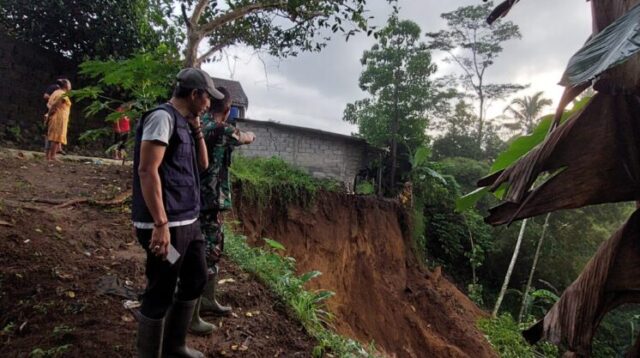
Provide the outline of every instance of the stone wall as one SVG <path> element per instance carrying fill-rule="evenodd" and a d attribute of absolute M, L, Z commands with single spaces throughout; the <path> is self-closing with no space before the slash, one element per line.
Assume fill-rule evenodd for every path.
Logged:
<path fill-rule="evenodd" d="M 358 171 L 366 167 L 374 151 L 364 140 L 344 135 L 312 129 L 269 122 L 245 119 L 238 119 L 238 128 L 244 131 L 253 131 L 256 135 L 256 141 L 250 145 L 239 147 L 238 151 L 243 155 L 251 157 L 268 157 L 277 156 L 290 163 L 307 170 L 312 175 L 319 178 L 333 178 L 342 181 L 350 188 Z"/>
<path fill-rule="evenodd" d="M 61 56 L 51 53 L 36 46 L 13 40 L 4 33 L 0 32 L 0 98 L 0 143 L 16 142 L 15 133 L 19 130 L 22 141 L 21 146 L 39 147 L 43 140 L 43 130 L 41 126 L 43 116 L 46 111 L 46 104 L 43 98 L 44 91 L 48 85 L 54 83 L 57 78 L 66 77 L 75 82 L 76 67 L 72 63 Z M 79 117 L 77 108 L 72 113 L 70 128 L 70 136 L 74 136 L 77 132 L 74 128 L 85 127 L 83 122 L 78 123 Z"/>

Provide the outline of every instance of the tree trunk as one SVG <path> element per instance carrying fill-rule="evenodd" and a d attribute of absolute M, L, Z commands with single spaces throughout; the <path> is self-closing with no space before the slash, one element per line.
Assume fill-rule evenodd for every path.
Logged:
<path fill-rule="evenodd" d="M 189 30 L 187 38 L 187 45 L 185 49 L 185 56 L 184 67 L 201 67 L 196 63 L 198 58 L 198 51 L 199 45 L 202 39 L 200 35 Z"/>
<path fill-rule="evenodd" d="M 549 219 L 551 214 L 550 213 L 546 216 L 542 232 L 537 246 L 532 265 L 528 279 L 525 289 L 523 293 L 521 306 L 520 311 L 518 317 L 518 323 L 521 323 L 525 312 L 527 303 L 527 299 L 532 282 L 543 243 L 548 225 Z"/>
<path fill-rule="evenodd" d="M 510 279 L 518 257 L 526 226 L 528 219 L 523 219 L 520 230 L 514 251 L 512 256 L 511 261 L 506 274 L 505 279 L 493 310 L 492 315 L 495 319 L 499 310 L 510 281 Z"/>
<path fill-rule="evenodd" d="M 396 172 L 397 162 L 397 142 L 399 122 L 398 103 L 398 87 L 399 83 L 398 78 L 398 72 L 397 70 L 395 75 L 394 94 L 394 112 L 392 122 L 392 131 L 391 154 L 391 173 L 389 182 L 390 186 L 390 193 L 394 194 Z"/>

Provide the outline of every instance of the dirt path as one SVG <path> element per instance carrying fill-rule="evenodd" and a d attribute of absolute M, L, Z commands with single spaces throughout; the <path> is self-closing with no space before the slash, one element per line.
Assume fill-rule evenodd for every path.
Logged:
<path fill-rule="evenodd" d="M 135 355 L 134 346 L 136 324 L 132 314 L 122 307 L 125 298 L 114 294 L 98 293 L 97 282 L 117 282 L 122 294 L 138 294 L 144 285 L 144 254 L 132 236 L 127 206 L 101 207 L 83 204 L 54 209 L 52 202 L 62 202 L 76 198 L 109 199 L 130 188 L 130 167 L 74 163 L 61 163 L 51 167 L 39 160 L 0 158 L 0 292 L 0 357 L 26 357 L 32 352 L 61 352 L 66 357 L 130 357 Z M 211 338 L 190 338 L 191 342 L 210 356 L 253 357 L 280 357 L 309 356 L 315 342 L 305 334 L 300 325 L 288 317 L 284 308 L 267 289 L 229 262 L 223 262 L 220 279 L 234 279 L 235 283 L 220 285 L 220 300 L 235 307 L 236 316 L 223 319 L 210 318 L 221 328 Z"/>

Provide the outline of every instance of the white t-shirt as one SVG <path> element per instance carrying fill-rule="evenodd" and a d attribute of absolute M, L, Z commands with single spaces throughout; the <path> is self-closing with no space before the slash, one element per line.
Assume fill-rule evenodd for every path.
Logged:
<path fill-rule="evenodd" d="M 142 141 L 158 141 L 168 146 L 170 138 L 173 134 L 175 124 L 170 114 L 166 110 L 159 109 L 148 115 L 144 123 L 143 130 Z M 197 217 L 192 219 L 180 221 L 169 221 L 168 226 L 173 227 L 184 226 L 189 225 L 196 221 Z M 154 222 L 133 222 L 134 227 L 138 229 L 154 229 Z"/>

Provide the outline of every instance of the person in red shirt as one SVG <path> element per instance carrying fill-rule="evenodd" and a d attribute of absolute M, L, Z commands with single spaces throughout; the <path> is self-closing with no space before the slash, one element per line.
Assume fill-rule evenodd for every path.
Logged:
<path fill-rule="evenodd" d="M 124 114 L 128 108 L 126 104 L 121 106 L 115 111 L 123 113 L 123 114 L 118 120 L 113 123 L 114 139 L 114 146 L 117 146 L 114 152 L 114 159 L 119 160 L 124 160 L 126 156 L 125 149 L 129 134 L 130 130 L 130 120 L 128 116 Z"/>

